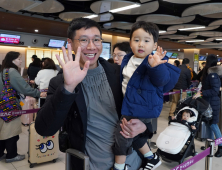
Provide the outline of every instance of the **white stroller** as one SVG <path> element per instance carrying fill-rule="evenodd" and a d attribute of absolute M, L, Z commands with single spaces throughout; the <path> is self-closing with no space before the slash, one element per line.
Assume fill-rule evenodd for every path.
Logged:
<path fill-rule="evenodd" d="M 156 144 L 158 148 L 157 152 L 165 162 L 170 162 L 174 161 L 179 163 L 180 165 L 184 160 L 184 159 L 190 156 L 194 156 L 199 153 L 195 152 L 194 138 L 197 132 L 200 123 L 202 119 L 202 115 L 204 115 L 212 113 L 212 110 L 210 106 L 206 101 L 201 98 L 199 98 L 195 100 L 191 97 L 184 100 L 179 103 L 175 112 L 176 119 L 174 120 L 169 121 L 169 126 L 162 132 L 160 134 L 156 142 Z M 187 109 L 191 113 L 191 117 L 188 119 L 186 123 L 182 122 L 181 122 L 183 110 Z M 197 130 L 193 131 L 191 128 L 190 123 L 195 123 Z"/>

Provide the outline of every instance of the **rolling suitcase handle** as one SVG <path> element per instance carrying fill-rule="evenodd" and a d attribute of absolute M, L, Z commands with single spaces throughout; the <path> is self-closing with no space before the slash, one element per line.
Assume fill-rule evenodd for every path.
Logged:
<path fill-rule="evenodd" d="M 71 156 L 75 156 L 76 157 L 84 160 L 84 165 L 83 170 L 89 170 L 89 157 L 87 156 L 83 153 L 77 150 L 73 149 L 67 149 L 66 154 L 66 170 L 71 170 Z"/>

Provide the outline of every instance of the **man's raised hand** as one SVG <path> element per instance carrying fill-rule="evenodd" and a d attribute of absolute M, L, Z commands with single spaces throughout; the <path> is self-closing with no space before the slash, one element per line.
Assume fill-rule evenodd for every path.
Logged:
<path fill-rule="evenodd" d="M 59 63 L 62 67 L 63 68 L 64 84 L 64 88 L 68 91 L 72 93 L 77 85 L 84 79 L 87 73 L 89 66 L 90 62 L 88 61 L 85 62 L 84 66 L 85 67 L 81 70 L 79 62 L 80 61 L 81 47 L 79 47 L 75 56 L 75 61 L 73 61 L 72 52 L 72 50 L 70 44 L 67 45 L 68 50 L 68 54 L 67 55 L 65 47 L 62 47 L 63 55 L 63 56 L 65 63 L 63 62 L 58 54 L 56 54 L 56 57 Z"/>

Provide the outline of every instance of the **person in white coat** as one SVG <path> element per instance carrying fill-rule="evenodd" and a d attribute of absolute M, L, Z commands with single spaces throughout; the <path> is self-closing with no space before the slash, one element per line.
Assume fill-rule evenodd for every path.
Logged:
<path fill-rule="evenodd" d="M 43 69 L 38 72 L 37 76 L 34 81 L 38 85 L 39 89 L 47 89 L 49 85 L 50 80 L 58 74 L 58 72 L 55 64 L 53 60 L 49 58 L 48 58 L 46 59 L 45 59 L 43 63 L 43 67 L 42 67 Z"/>

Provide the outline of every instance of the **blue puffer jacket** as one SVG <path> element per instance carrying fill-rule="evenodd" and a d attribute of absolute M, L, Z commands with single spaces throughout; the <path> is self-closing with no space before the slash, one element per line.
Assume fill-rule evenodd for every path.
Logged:
<path fill-rule="evenodd" d="M 177 82 L 180 75 L 180 69 L 168 63 L 162 64 L 152 69 L 148 63 L 148 55 L 138 67 L 133 74 L 128 83 L 126 90 L 125 96 L 123 100 L 122 109 L 121 114 L 128 116 L 132 116 L 136 118 L 155 118 L 159 116 L 161 112 L 163 105 L 163 93 L 167 92 L 174 88 L 174 87 Z M 121 84 L 123 80 L 122 70 L 127 64 L 130 58 L 135 54 L 131 53 L 126 55 L 123 60 L 121 66 Z M 168 58 L 166 57 L 162 60 L 167 60 Z"/>
<path fill-rule="evenodd" d="M 208 74 L 206 78 L 204 80 L 203 78 L 202 87 L 202 91 L 203 99 L 204 99 L 208 102 L 209 102 L 212 108 L 213 112 L 213 117 L 211 122 L 212 124 L 216 124 L 219 122 L 220 104 L 220 100 L 219 95 L 221 84 L 220 78 L 222 75 L 222 66 L 216 66 L 208 69 Z"/>

